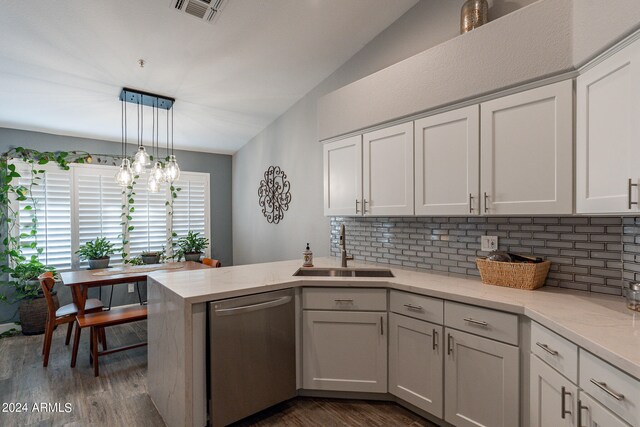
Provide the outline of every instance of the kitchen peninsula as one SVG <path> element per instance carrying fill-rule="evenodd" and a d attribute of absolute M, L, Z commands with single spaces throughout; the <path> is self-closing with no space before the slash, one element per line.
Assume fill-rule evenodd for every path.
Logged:
<path fill-rule="evenodd" d="M 216 344 L 206 342 L 207 302 L 290 288 L 295 290 L 296 320 L 296 380 L 298 390 L 305 388 L 302 348 L 303 334 L 303 292 L 307 289 L 325 288 L 325 293 L 333 290 L 360 288 L 384 292 L 384 319 L 386 319 L 389 294 L 410 295 L 444 303 L 444 325 L 448 325 L 448 314 L 466 307 L 518 318 L 512 347 L 519 350 L 520 411 L 514 416 L 529 419 L 529 353 L 535 350 L 530 344 L 532 324 L 573 344 L 581 355 L 587 355 L 633 381 L 640 377 L 640 315 L 626 309 L 623 298 L 544 288 L 536 291 L 527 291 L 483 285 L 479 280 L 426 273 L 400 268 L 391 268 L 394 277 L 381 278 L 361 277 L 293 277 L 301 262 L 297 260 L 213 269 L 168 273 L 157 272 L 149 275 L 148 368 L 149 394 L 168 426 L 205 426 L 207 413 L 206 382 L 206 346 Z M 332 258 L 315 259 L 317 267 L 339 267 L 340 260 Z M 354 261 L 349 267 L 382 267 Z M 638 416 L 639 407 L 631 407 L 631 416 Z M 511 338 L 496 337 L 498 341 L 509 342 Z M 391 396 L 393 392 L 389 386 L 388 395 L 385 384 L 385 395 Z M 381 318 L 381 327 L 389 325 Z"/>

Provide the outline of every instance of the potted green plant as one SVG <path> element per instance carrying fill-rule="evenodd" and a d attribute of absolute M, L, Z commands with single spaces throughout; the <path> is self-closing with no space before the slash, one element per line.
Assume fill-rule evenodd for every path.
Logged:
<path fill-rule="evenodd" d="M 109 241 L 104 237 L 99 237 L 92 241 L 90 241 L 80 247 L 76 253 L 80 258 L 89 261 L 89 269 L 94 269 L 107 268 L 110 260 L 110 255 L 114 254 L 119 251 L 114 244 Z"/>
<path fill-rule="evenodd" d="M 158 251 L 145 251 L 141 253 L 140 257 L 144 265 L 145 264 L 156 264 L 160 263 L 162 256 L 163 258 L 164 252 L 164 247 L 162 250 Z"/>
<path fill-rule="evenodd" d="M 199 261 L 202 254 L 209 246 L 209 239 L 203 236 L 201 237 L 198 232 L 188 231 L 187 235 L 178 239 L 179 254 L 178 258 L 184 257 L 186 261 Z"/>
<path fill-rule="evenodd" d="M 23 262 L 17 264 L 10 274 L 13 282 L 15 299 L 20 302 L 19 311 L 22 333 L 25 335 L 34 335 L 43 333 L 45 329 L 47 314 L 47 304 L 42 292 L 38 278 L 39 275 L 47 271 L 55 273 L 55 268 L 44 265 L 38 260 L 36 256 L 32 256 L 31 258 Z M 59 306 L 57 295 L 53 292 L 54 304 L 57 310 Z"/>

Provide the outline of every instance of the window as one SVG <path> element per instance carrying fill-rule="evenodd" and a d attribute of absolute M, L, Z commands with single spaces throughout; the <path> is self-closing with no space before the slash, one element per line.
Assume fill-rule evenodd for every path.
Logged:
<path fill-rule="evenodd" d="M 70 269 L 72 264 L 71 245 L 69 234 L 71 223 L 71 209 L 70 174 L 66 171 L 50 167 L 36 165 L 37 170 L 46 170 L 46 174 L 37 174 L 38 179 L 34 180 L 31 189 L 32 198 L 18 202 L 13 206 L 19 208 L 18 229 L 13 231 L 22 236 L 20 242 L 23 247 L 23 253 L 28 257 L 37 253 L 36 249 L 27 247 L 31 243 L 36 243 L 38 248 L 42 248 L 42 253 L 39 257 L 40 261 L 47 265 L 51 265 L 61 269 Z M 17 179 L 19 184 L 28 188 L 32 181 L 31 168 L 25 163 L 16 163 L 17 170 L 21 177 Z M 37 235 L 26 237 L 31 234 L 31 227 L 32 221 L 36 221 Z"/>
<path fill-rule="evenodd" d="M 104 236 L 117 246 L 121 246 L 123 203 L 122 189 L 114 180 L 118 167 L 99 165 L 74 165 L 67 171 L 61 170 L 56 166 L 45 166 L 46 173 L 37 175 L 42 178 L 31 188 L 37 209 L 37 247 L 43 249 L 39 259 L 44 263 L 62 270 L 74 268 L 86 268 L 86 261 L 80 261 L 75 253 L 79 246 L 98 237 Z M 134 199 L 134 210 L 130 224 L 135 227 L 128 235 L 129 244 L 127 250 L 130 259 L 137 256 L 142 252 L 161 250 L 171 236 L 167 221 L 169 209 L 166 202 L 170 196 L 169 186 L 165 184 L 159 193 L 151 193 L 146 190 L 146 180 L 143 176 L 136 185 Z M 174 202 L 174 232 L 181 236 L 191 229 L 210 238 L 209 217 L 209 173 L 183 172 L 181 178 L 173 185 L 182 188 Z M 32 201 L 14 202 L 14 207 L 20 209 L 19 226 L 13 232 L 22 234 L 21 243 L 27 245 L 36 240 L 28 236 L 34 212 L 25 209 Z M 28 185 L 31 179 L 29 165 L 16 162 L 17 170 L 21 173 L 20 184 Z M 120 255 L 112 255 L 112 266 L 122 263 Z M 24 253 L 28 256 L 37 253 L 35 249 L 23 248 Z"/>

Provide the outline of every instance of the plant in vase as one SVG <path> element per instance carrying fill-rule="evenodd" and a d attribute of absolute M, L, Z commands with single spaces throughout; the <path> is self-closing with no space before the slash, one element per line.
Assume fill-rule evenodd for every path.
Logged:
<path fill-rule="evenodd" d="M 164 254 L 165 252 L 164 247 L 159 251 L 145 251 L 141 253 L 140 258 L 143 264 L 159 264 L 164 258 Z"/>
<path fill-rule="evenodd" d="M 81 246 L 76 253 L 80 258 L 89 262 L 89 268 L 94 269 L 107 268 L 110 260 L 110 255 L 117 253 L 120 250 L 113 244 L 104 237 L 100 237 Z"/>
<path fill-rule="evenodd" d="M 28 260 L 17 264 L 10 275 L 14 289 L 15 300 L 20 302 L 19 310 L 22 332 L 25 335 L 32 335 L 44 333 L 47 317 L 47 304 L 42 292 L 38 278 L 42 273 L 48 272 L 55 273 L 55 268 L 47 266 L 40 262 L 35 255 Z M 54 303 L 57 309 L 59 305 L 57 297 L 54 292 Z"/>
<path fill-rule="evenodd" d="M 209 239 L 203 236 L 201 237 L 198 232 L 188 231 L 187 235 L 178 239 L 177 244 L 179 248 L 177 255 L 179 260 L 183 255 L 186 261 L 199 261 L 203 253 L 209 246 Z"/>

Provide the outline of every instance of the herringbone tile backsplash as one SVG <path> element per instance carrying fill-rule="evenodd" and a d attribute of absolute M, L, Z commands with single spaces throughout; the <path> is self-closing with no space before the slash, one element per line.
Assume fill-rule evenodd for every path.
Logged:
<path fill-rule="evenodd" d="M 345 223 L 348 253 L 357 259 L 434 271 L 474 276 L 480 276 L 475 264 L 476 257 L 488 255 L 480 249 L 480 235 L 498 235 L 500 250 L 543 257 L 553 263 L 545 286 L 556 286 L 593 292 L 620 295 L 623 280 L 640 280 L 640 218 L 628 217 L 406 217 L 380 218 L 331 217 L 331 254 L 339 257 L 339 225 Z"/>

